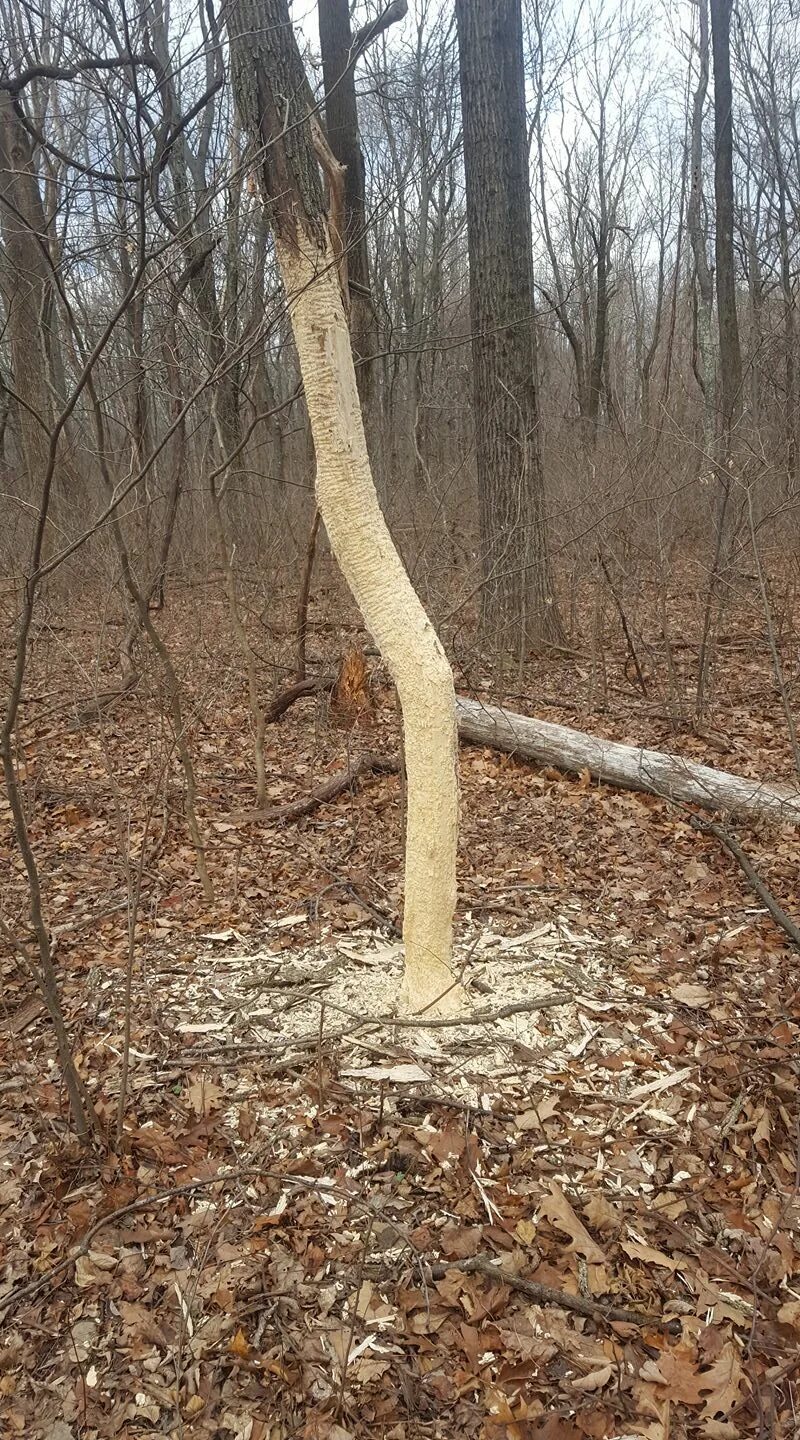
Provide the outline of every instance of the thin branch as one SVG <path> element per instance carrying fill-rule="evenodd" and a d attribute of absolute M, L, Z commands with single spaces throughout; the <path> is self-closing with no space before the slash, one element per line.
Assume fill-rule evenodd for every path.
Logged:
<path fill-rule="evenodd" d="M 746 877 L 752 889 L 765 906 L 773 919 L 788 937 L 792 944 L 800 951 L 800 927 L 782 908 L 756 870 L 739 843 L 724 827 L 715 822 L 707 820 L 697 815 L 691 815 L 690 822 L 693 828 L 702 833 L 710 833 L 722 843 L 736 860 Z"/>
<path fill-rule="evenodd" d="M 126 53 L 115 57 L 87 59 L 69 67 L 61 67 L 43 64 L 31 66 L 16 76 L 0 80 L 0 89 L 16 97 L 28 85 L 39 78 L 57 81 L 69 81 L 84 73 L 101 71 L 137 65 L 154 66 L 152 55 Z"/>
<path fill-rule="evenodd" d="M 463 1260 L 453 1260 L 424 1267 L 432 1279 L 441 1279 L 454 1269 L 466 1274 L 477 1273 L 501 1284 L 505 1284 L 537 1303 L 560 1308 L 603 1322 L 612 1322 L 665 1329 L 671 1334 L 680 1333 L 681 1320 L 600 1303 L 581 1296 L 528 1280 L 502 1269 L 487 1256 L 477 1256 Z"/>

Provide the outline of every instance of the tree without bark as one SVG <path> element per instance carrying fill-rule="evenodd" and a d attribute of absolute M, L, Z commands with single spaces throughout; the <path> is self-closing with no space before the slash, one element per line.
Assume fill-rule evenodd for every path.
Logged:
<path fill-rule="evenodd" d="M 338 266 L 330 235 L 314 145 L 334 185 L 342 182 L 315 118 L 286 0 L 235 0 L 227 14 L 234 93 L 245 131 L 261 152 L 259 175 L 275 236 L 276 252 L 290 302 L 293 328 L 316 451 L 318 503 L 335 556 L 395 681 L 402 706 L 408 779 L 408 826 L 404 923 L 405 965 L 404 998 L 410 1009 L 453 1008 L 459 997 L 451 969 L 457 827 L 457 744 L 452 673 L 447 659 L 400 560 L 380 510 L 370 470 Z"/>
<path fill-rule="evenodd" d="M 598 782 L 646 792 L 677 801 L 693 803 L 712 810 L 771 815 L 800 825 L 800 792 L 797 788 L 771 784 L 717 770 L 679 756 L 620 743 L 460 696 L 456 697 L 456 706 L 460 738 L 475 744 L 488 746 L 578 774 L 587 771 Z"/>

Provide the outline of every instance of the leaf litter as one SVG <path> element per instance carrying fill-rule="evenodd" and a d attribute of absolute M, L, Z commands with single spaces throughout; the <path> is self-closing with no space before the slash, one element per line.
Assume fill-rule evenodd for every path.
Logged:
<path fill-rule="evenodd" d="M 210 913 L 199 898 L 181 828 L 167 817 L 162 854 L 138 924 L 128 1115 L 120 1153 L 83 1154 L 71 1142 L 49 1029 L 15 970 L 7 975 L 0 1130 L 0 1433 L 46 1440 L 172 1435 L 244 1440 L 478 1437 L 482 1440 L 794 1436 L 800 1327 L 796 962 L 712 845 L 659 801 L 591 787 L 484 751 L 463 752 L 464 829 L 457 961 L 475 1019 L 458 1025 L 402 1024 L 393 1012 L 402 954 L 392 935 L 400 889 L 396 781 L 385 776 L 287 832 L 232 827 L 247 719 L 227 699 L 207 762 L 225 777 L 214 804 L 220 828 L 212 865 L 223 900 Z M 49 815 L 37 833 L 78 1062 L 104 1121 L 113 1128 L 123 1035 L 121 985 L 126 925 L 94 731 L 58 748 L 44 731 L 32 739 L 28 761 Z M 320 768 L 341 766 L 341 743 L 300 715 L 278 731 L 269 762 L 275 795 L 301 791 Z M 104 743 L 131 786 L 131 816 L 147 774 L 125 721 L 110 720 Z M 753 826 L 751 844 L 783 875 L 794 840 Z M 377 716 L 389 737 L 390 703 Z"/>

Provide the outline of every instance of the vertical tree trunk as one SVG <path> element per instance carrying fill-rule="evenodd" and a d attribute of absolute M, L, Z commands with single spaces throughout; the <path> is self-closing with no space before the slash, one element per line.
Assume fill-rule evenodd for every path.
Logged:
<path fill-rule="evenodd" d="M 551 585 L 546 535 L 536 382 L 532 250 L 521 10 L 520 0 L 456 0 L 466 182 L 477 463 L 486 620 L 498 631 L 509 625 L 533 643 L 559 639 L 560 627 Z"/>
<path fill-rule="evenodd" d="M 706 237 L 703 225 L 703 175 L 702 171 L 703 113 L 707 91 L 709 72 L 708 0 L 699 0 L 699 77 L 692 104 L 691 139 L 691 170 L 688 223 L 694 261 L 697 290 L 697 345 L 699 357 L 698 378 L 702 386 L 704 401 L 703 437 L 701 464 L 706 468 L 713 463 L 716 411 L 716 351 L 712 330 L 713 300 L 713 281 L 706 250 Z"/>
<path fill-rule="evenodd" d="M 714 83 L 715 139 L 716 269 L 721 392 L 720 403 L 723 434 L 726 450 L 730 448 L 731 436 L 741 404 L 742 369 L 737 312 L 733 239 L 734 219 L 732 96 L 730 60 L 730 28 L 732 0 L 710 0 Z"/>
<path fill-rule="evenodd" d="M 716 471 L 719 481 L 719 491 L 714 548 L 700 643 L 695 707 L 697 718 L 701 717 L 705 708 L 710 644 L 718 605 L 717 594 L 719 579 L 727 563 L 729 509 L 731 490 L 731 466 L 734 430 L 741 407 L 742 370 L 737 311 L 733 235 L 734 218 L 732 96 L 730 61 L 730 28 L 732 0 L 710 0 L 714 87 L 715 141 L 716 276 L 720 389 L 718 409 L 721 431 L 717 446 Z"/>
<path fill-rule="evenodd" d="M 453 678 L 449 663 L 395 549 L 378 503 L 367 450 L 337 259 L 332 247 L 312 141 L 311 100 L 285 0 L 236 0 L 227 17 L 235 98 L 245 131 L 264 154 L 259 173 L 275 234 L 277 256 L 286 287 L 316 452 L 318 503 L 335 556 L 396 684 L 403 713 L 408 789 L 404 932 L 406 973 L 404 999 L 412 1010 L 454 1007 L 460 997 L 451 972 L 457 829 L 457 740 Z M 316 134 L 328 170 L 337 163 Z"/>
<path fill-rule="evenodd" d="M 38 179 L 33 167 L 31 140 L 15 114 L 11 94 L 0 91 L 0 223 L 4 245 L 0 274 L 11 355 L 13 387 L 24 466 L 31 486 L 29 498 L 34 499 L 47 468 L 52 410 L 47 380 L 48 366 L 46 337 L 47 317 L 52 309 L 52 279 L 48 256 L 47 228 Z"/>
<path fill-rule="evenodd" d="M 377 349 L 375 335 L 376 321 L 370 288 L 366 228 L 364 161 L 359 140 L 354 71 L 354 41 L 351 30 L 349 0 L 319 0 L 318 16 L 325 99 L 325 117 L 328 142 L 336 159 L 344 169 L 344 220 L 342 240 L 346 250 L 351 334 L 355 358 L 360 362 L 357 368 L 357 383 L 363 407 L 368 405 L 372 387 L 372 357 Z"/>

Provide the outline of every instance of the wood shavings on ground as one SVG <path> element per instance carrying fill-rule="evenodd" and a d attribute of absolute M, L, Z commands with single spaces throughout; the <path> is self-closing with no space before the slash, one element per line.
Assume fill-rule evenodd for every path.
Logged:
<path fill-rule="evenodd" d="M 132 1053 L 131 1090 L 142 1113 L 106 1191 L 121 1216 L 97 1217 L 91 1183 L 59 1182 L 60 1202 L 38 1226 L 33 1267 L 7 1225 L 5 1366 L 10 1375 L 27 1327 L 48 1321 L 73 1339 L 51 1351 L 46 1399 L 25 1435 L 97 1436 L 187 1433 L 222 1437 L 359 1436 L 367 1415 L 388 1436 L 509 1436 L 688 1435 L 724 1440 L 745 1434 L 754 1403 L 790 1384 L 800 1322 L 796 1285 L 800 1208 L 791 1140 L 790 1052 L 756 1038 L 741 995 L 690 992 L 689 981 L 674 981 L 675 999 L 654 992 L 651 973 L 614 944 L 559 915 L 517 935 L 465 918 L 458 946 L 466 994 L 476 1013 L 512 1012 L 461 1024 L 407 1024 L 392 1013 L 403 964 L 401 948 L 367 927 L 288 948 L 275 940 L 300 926 L 278 920 L 263 933 L 223 932 L 151 945 L 135 984 L 135 1013 L 151 1008 L 153 1023 Z M 119 1049 L 117 988 L 106 983 L 96 993 L 98 1046 Z M 47 1280 L 58 1243 L 72 1248 L 72 1264 Z"/>

